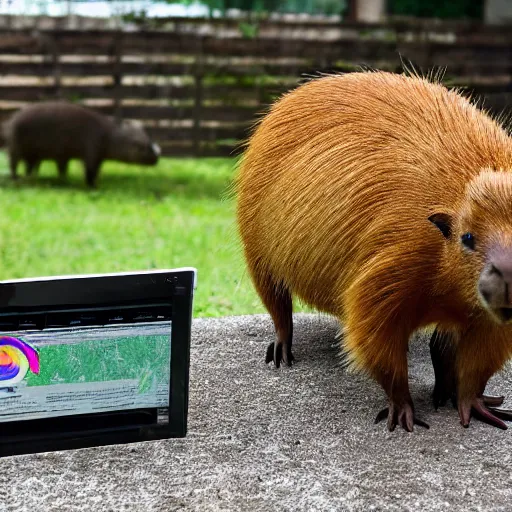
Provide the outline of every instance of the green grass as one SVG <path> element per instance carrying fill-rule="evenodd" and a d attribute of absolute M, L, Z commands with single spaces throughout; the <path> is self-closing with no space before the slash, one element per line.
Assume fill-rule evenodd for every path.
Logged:
<path fill-rule="evenodd" d="M 105 339 L 74 344 L 50 345 L 44 345 L 38 348 L 41 372 L 37 375 L 28 372 L 25 379 L 28 386 L 37 386 L 57 384 L 70 384 L 92 382 L 101 382 L 125 379 L 139 379 L 139 392 L 148 392 L 154 380 L 159 383 L 168 381 L 170 353 L 169 337 L 165 335 L 148 336 L 122 337 L 114 339 Z"/>
<path fill-rule="evenodd" d="M 156 167 L 141 167 L 108 162 L 103 165 L 97 192 L 85 188 L 81 163 L 73 162 L 67 183 L 60 183 L 53 163 L 45 161 L 37 177 L 25 178 L 21 164 L 18 172 L 22 176 L 16 184 L 9 178 L 7 158 L 0 152 L 0 275 L 2 279 L 65 274 L 113 272 L 191 266 L 198 268 L 198 286 L 195 297 L 194 316 L 216 316 L 259 313 L 265 311 L 247 275 L 237 239 L 234 221 L 234 202 L 223 198 L 234 174 L 236 159 L 162 159 Z"/>

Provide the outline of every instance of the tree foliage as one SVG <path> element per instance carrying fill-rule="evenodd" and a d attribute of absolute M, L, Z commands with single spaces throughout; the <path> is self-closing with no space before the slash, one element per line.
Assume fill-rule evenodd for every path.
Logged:
<path fill-rule="evenodd" d="M 482 19 L 483 15 L 483 6 L 484 0 L 422 0 L 388 0 L 390 14 L 434 18 L 445 18 L 454 19 L 461 18 Z"/>
<path fill-rule="evenodd" d="M 207 6 L 211 12 L 216 11 L 223 13 L 230 9 L 237 9 L 246 12 L 264 13 L 279 12 L 319 14 L 331 15 L 340 14 L 345 10 L 346 1 L 341 0 L 201 0 L 201 3 Z M 195 0 L 181 0 L 181 3 L 188 5 L 192 4 Z M 177 0 L 166 0 L 170 3 L 175 3 Z"/>
<path fill-rule="evenodd" d="M 211 12 L 217 11 L 224 14 L 228 9 L 236 9 L 246 12 L 260 13 L 265 12 L 278 12 L 320 14 L 331 15 L 344 13 L 347 7 L 347 0 L 199 0 L 203 4 L 207 6 Z M 395 15 L 399 15 L 436 18 L 464 18 L 481 19 L 483 15 L 483 0 L 387 0 L 389 13 Z M 197 0 L 181 0 L 181 3 L 189 5 Z M 178 0 L 166 0 L 170 3 L 174 3 Z"/>

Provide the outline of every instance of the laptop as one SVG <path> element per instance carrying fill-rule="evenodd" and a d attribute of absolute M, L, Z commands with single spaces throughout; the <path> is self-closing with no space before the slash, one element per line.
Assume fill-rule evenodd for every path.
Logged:
<path fill-rule="evenodd" d="M 187 429 L 190 342 L 193 299 L 197 272 L 193 267 L 139 272 L 48 277 L 0 281 L 0 456 L 118 444 L 185 436 Z"/>

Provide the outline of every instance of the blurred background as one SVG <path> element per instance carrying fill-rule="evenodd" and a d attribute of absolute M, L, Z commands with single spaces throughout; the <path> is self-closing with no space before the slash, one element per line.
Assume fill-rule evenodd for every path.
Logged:
<path fill-rule="evenodd" d="M 234 204 L 227 192 L 234 175 L 241 145 L 253 124 L 275 98 L 318 72 L 350 72 L 365 66 L 402 73 L 402 60 L 425 72 L 444 69 L 444 82 L 482 99 L 484 106 L 496 113 L 508 113 L 512 91 L 512 0 L 237 0 L 173 1 L 0 0 L 0 123 L 25 104 L 58 98 L 82 104 L 105 114 L 142 121 L 149 135 L 162 147 L 164 156 L 154 168 L 105 162 L 97 191 L 85 189 L 81 164 L 74 161 L 69 182 L 59 182 L 54 164 L 47 161 L 36 176 L 11 182 L 5 152 L 0 152 L 0 263 L 1 279 L 74 273 L 107 272 L 191 266 L 199 268 L 195 315 L 202 316 L 263 312 L 245 272 L 234 225 Z"/>

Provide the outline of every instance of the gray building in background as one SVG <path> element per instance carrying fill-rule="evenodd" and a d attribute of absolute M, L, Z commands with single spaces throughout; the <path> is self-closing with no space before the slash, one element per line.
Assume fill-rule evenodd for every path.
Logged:
<path fill-rule="evenodd" d="M 486 23 L 493 24 L 505 24 L 512 23 L 512 0 L 486 0 L 484 8 L 484 19 Z"/>
<path fill-rule="evenodd" d="M 351 13 L 349 15 L 352 19 L 363 22 L 372 23 L 376 23 L 384 20 L 388 12 L 387 4 L 387 0 L 350 0 L 349 4 Z M 512 24 L 512 0 L 485 0 L 484 5 L 484 22 L 490 24 Z"/>

